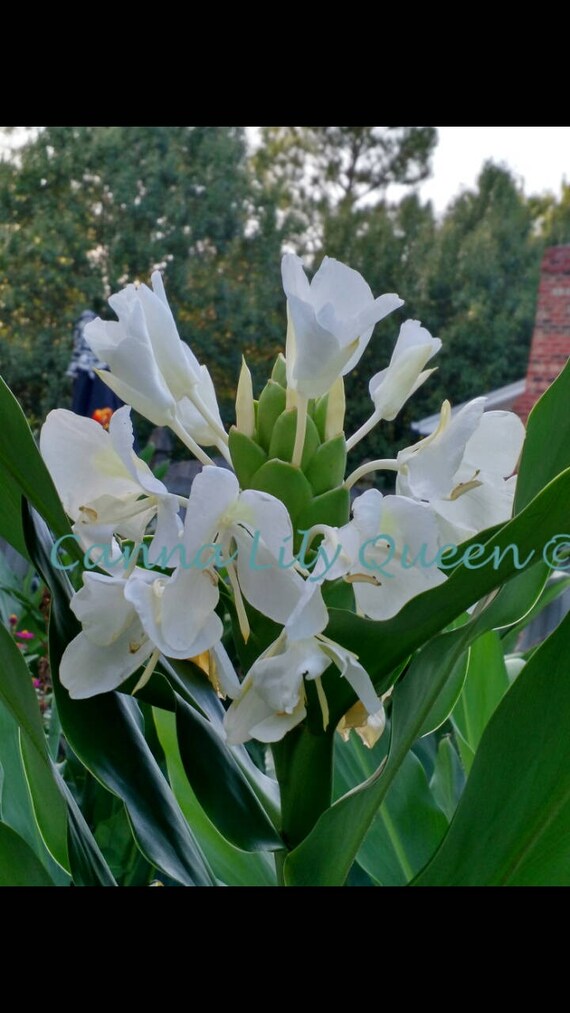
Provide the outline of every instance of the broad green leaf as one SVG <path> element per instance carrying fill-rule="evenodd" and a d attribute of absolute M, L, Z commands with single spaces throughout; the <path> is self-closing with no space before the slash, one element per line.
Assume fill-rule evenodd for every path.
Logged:
<path fill-rule="evenodd" d="M 56 885 L 66 885 L 70 882 L 68 875 L 52 858 L 43 841 L 37 825 L 21 753 L 19 728 L 15 720 L 4 705 L 0 702 L 0 767 L 3 772 L 3 780 L 0 776 L 0 820 L 8 825 L 20 835 L 27 842 L 46 869 Z"/>
<path fill-rule="evenodd" d="M 52 530 L 59 536 L 70 533 L 69 523 L 50 475 L 42 459 L 22 410 L 4 381 L 0 377 L 0 418 L 2 422 L 0 429 L 0 472 L 11 478 L 44 518 Z"/>
<path fill-rule="evenodd" d="M 222 835 L 232 844 L 244 851 L 256 851 L 279 850 L 283 848 L 283 843 L 239 766 L 230 746 L 226 743 L 221 727 L 213 724 L 172 691 L 175 709 L 178 747 L 186 775 L 201 806 Z"/>
<path fill-rule="evenodd" d="M 170 783 L 179 804 L 200 845 L 205 853 L 217 879 L 230 886 L 264 886 L 275 885 L 275 872 L 273 859 L 267 855 L 259 853 L 247 853 L 233 846 L 219 832 L 201 807 L 188 781 L 180 754 L 179 743 L 176 730 L 175 715 L 153 707 L 153 715 L 161 745 L 165 753 Z"/>
<path fill-rule="evenodd" d="M 373 822 L 357 855 L 358 864 L 378 882 L 386 886 L 406 885 L 425 864 L 434 853 L 442 840 L 448 827 L 448 820 L 437 804 L 429 789 L 426 774 L 420 761 L 411 751 L 405 758 Z"/>
<path fill-rule="evenodd" d="M 19 486 L 5 468 L 0 468 L 0 476 L 2 484 L 2 494 L 0 498 L 0 538 L 4 539 L 24 557 L 28 558 L 22 526 L 21 511 L 21 498 L 22 494 Z"/>
<path fill-rule="evenodd" d="M 491 561 L 476 568 L 470 568 L 463 564 L 457 567 L 445 583 L 412 599 L 393 619 L 378 623 L 340 610 L 331 610 L 327 635 L 357 653 L 380 693 L 389 687 L 387 680 L 397 664 L 446 626 L 475 602 L 481 600 L 510 578 L 514 578 L 480 614 L 481 625 L 478 631 L 510 625 L 527 613 L 541 592 L 546 576 L 545 566 L 540 560 L 544 544 L 555 534 L 563 531 L 568 522 L 568 503 L 570 499 L 570 468 L 549 484 L 525 509 L 485 542 L 485 554 L 481 559 Z M 347 685 L 336 680 L 329 699 L 332 720 L 338 720 L 355 701 L 355 696 Z M 520 565 L 530 557 L 527 570 L 517 569 L 517 558 Z M 512 544 L 518 546 L 518 557 L 508 548 Z"/>
<path fill-rule="evenodd" d="M 532 409 L 528 418 L 526 437 L 518 473 L 515 501 L 515 511 L 519 512 L 533 499 L 548 482 L 570 466 L 570 415 L 568 408 L 570 401 L 570 361 L 563 371 L 544 393 Z M 567 527 L 561 526 L 559 533 L 567 532 Z"/>
<path fill-rule="evenodd" d="M 458 736 L 458 747 L 467 773 L 469 773 L 473 758 L 484 730 L 492 714 L 509 687 L 509 681 L 505 667 L 500 637 L 494 630 L 477 639 L 470 650 L 467 672 L 462 691 L 455 706 L 451 717 L 454 728 Z"/>
<path fill-rule="evenodd" d="M 36 695 L 27 666 L 17 646 L 6 629 L 0 624 L 0 699 L 20 729 L 22 756 L 28 780 L 30 794 L 37 823 L 42 837 L 51 855 L 62 868 L 69 871 L 69 860 L 67 852 L 67 813 L 65 804 L 55 779 L 52 765 L 49 755 Z"/>
<path fill-rule="evenodd" d="M 211 885 L 213 878 L 205 860 L 144 737 L 140 710 L 136 701 L 115 692 L 103 694 L 84 700 L 72 700 L 58 679 L 59 663 L 65 647 L 81 629 L 68 604 L 70 588 L 65 589 L 65 574 L 50 568 L 48 561 L 52 543 L 49 534 L 35 517 L 36 540 L 29 539 L 28 544 L 36 565 L 42 574 L 52 593 L 50 624 L 50 657 L 56 701 L 63 732 L 78 758 L 100 783 L 124 802 L 138 846 L 148 861 L 174 880 L 184 885 Z"/>
<path fill-rule="evenodd" d="M 438 853 L 416 880 L 414 885 L 570 885 L 570 688 L 567 660 L 570 649 L 570 614 L 534 654 L 493 715 L 482 737 L 470 775 L 449 831 Z"/>
<path fill-rule="evenodd" d="M 197 711 L 205 716 L 219 736 L 223 736 L 223 719 L 225 711 L 220 701 L 214 693 L 203 673 L 190 662 L 161 658 L 160 667 L 177 693 Z M 280 817 L 280 806 L 279 789 L 276 781 L 265 774 L 255 765 L 244 746 L 226 746 L 261 804 L 264 811 L 268 813 L 273 823 L 278 825 Z M 165 706 L 165 701 L 161 701 L 161 706 Z"/>
<path fill-rule="evenodd" d="M 342 885 L 375 816 L 413 743 L 430 724 L 430 716 L 437 710 L 438 699 L 445 690 L 448 682 L 455 673 L 469 642 L 471 627 L 467 625 L 433 639 L 415 658 L 404 676 L 396 685 L 392 698 L 392 731 L 388 758 L 369 778 L 323 813 L 310 833 L 285 861 L 285 879 L 289 885 Z"/>
<path fill-rule="evenodd" d="M 373 777 L 321 814 L 314 827 L 285 861 L 285 878 L 290 884 L 317 885 L 339 885 L 344 882 L 370 824 L 406 754 L 420 734 L 425 734 L 441 701 L 449 691 L 449 684 L 461 655 L 475 638 L 500 621 L 513 623 L 520 615 L 506 599 L 499 597 L 462 627 L 433 639 L 412 662 L 404 678 L 397 683 L 393 696 L 393 722 L 389 760 Z M 457 568 L 446 583 L 413 599 L 393 620 L 378 624 L 344 613 L 333 613 L 327 632 L 330 637 L 354 650 L 373 678 L 378 693 L 387 690 L 395 665 L 476 601 L 489 593 L 500 582 L 517 573 L 513 552 L 508 552 L 497 560 L 497 565 L 479 569 Z M 570 469 L 551 483 L 525 510 L 489 539 L 486 550 L 518 543 L 522 560 L 565 523 L 570 485 Z M 354 701 L 354 696 L 340 680 L 332 680 L 326 672 L 323 680 L 329 701 L 333 727 Z M 529 586 L 535 596 L 540 592 L 525 580 L 523 587 L 526 612 L 534 600 L 528 601 Z M 334 842 L 334 847 L 325 846 L 325 841 Z"/>
<path fill-rule="evenodd" d="M 318 495 L 341 485 L 345 477 L 346 465 L 346 441 L 342 433 L 319 446 L 306 472 L 306 476 L 312 487 L 314 494 Z"/>
<path fill-rule="evenodd" d="M 438 745 L 434 771 L 430 783 L 430 789 L 437 804 L 447 817 L 448 821 L 452 819 L 465 784 L 465 775 L 459 757 L 451 739 L 451 735 L 444 735 Z"/>
<path fill-rule="evenodd" d="M 229 450 L 234 468 L 241 487 L 248 488 L 253 477 L 259 469 L 267 460 L 267 454 L 256 442 L 232 426 L 229 433 Z"/>
<path fill-rule="evenodd" d="M 183 885 L 210 885 L 212 880 L 207 864 L 183 817 L 170 789 L 149 748 L 141 729 L 140 711 L 136 701 L 117 693 L 107 693 L 85 700 L 72 700 L 55 675 L 54 689 L 63 730 L 75 753 L 98 781 L 123 801 L 139 847 L 149 862 Z M 55 631 L 51 656 L 55 663 L 51 671 L 57 672 L 61 649 Z"/>
<path fill-rule="evenodd" d="M 570 576 L 566 577 L 557 577 L 548 581 L 538 599 L 530 610 L 518 623 L 504 631 L 501 635 L 502 648 L 504 653 L 515 651 L 520 634 L 540 613 L 570 588 Z"/>
<path fill-rule="evenodd" d="M 0 886 L 54 886 L 54 883 L 41 863 L 25 840 L 6 824 L 0 823 Z"/>

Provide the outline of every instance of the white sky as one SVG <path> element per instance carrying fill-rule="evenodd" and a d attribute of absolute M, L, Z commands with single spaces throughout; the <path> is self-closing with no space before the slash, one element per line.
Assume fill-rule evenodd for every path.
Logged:
<path fill-rule="evenodd" d="M 570 127 L 438 127 L 439 139 L 432 162 L 433 169 L 432 176 L 418 188 L 421 198 L 432 200 L 436 212 L 442 212 L 451 200 L 464 189 L 473 187 L 484 161 L 488 159 L 504 163 L 514 172 L 527 195 L 549 191 L 559 197 L 562 181 L 570 182 Z M 391 187 L 387 197 L 395 200 L 407 192 L 407 188 Z M 259 127 L 246 127 L 250 142 L 255 144 Z M 16 146 L 23 135 L 19 133 L 8 141 L 10 146 Z M 0 154 L 3 146 L 0 140 Z"/>
<path fill-rule="evenodd" d="M 442 212 L 451 200 L 463 190 L 473 187 L 484 162 L 488 159 L 504 163 L 514 172 L 527 195 L 549 191 L 559 196 L 563 180 L 570 182 L 570 127 L 438 127 L 438 141 L 432 161 L 432 176 L 418 188 L 422 199 L 432 201 L 436 212 Z M 399 199 L 410 188 L 390 187 L 388 194 L 389 199 Z M 254 144 L 259 128 L 247 127 L 248 135 Z"/>

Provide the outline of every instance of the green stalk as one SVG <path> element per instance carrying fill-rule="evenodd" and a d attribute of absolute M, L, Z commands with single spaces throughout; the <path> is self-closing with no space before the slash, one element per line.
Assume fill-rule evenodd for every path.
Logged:
<path fill-rule="evenodd" d="M 272 746 L 277 778 L 280 786 L 282 813 L 282 836 L 290 850 L 297 846 L 311 830 L 319 817 L 331 804 L 332 797 L 333 751 L 333 730 L 315 736 L 304 724 L 291 730 L 285 738 Z M 276 864 L 279 872 L 280 859 Z"/>

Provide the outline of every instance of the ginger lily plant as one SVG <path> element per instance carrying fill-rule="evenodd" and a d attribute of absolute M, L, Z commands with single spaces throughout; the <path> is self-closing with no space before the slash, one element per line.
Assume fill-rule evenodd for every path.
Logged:
<path fill-rule="evenodd" d="M 109 300 L 119 322 L 92 321 L 85 332 L 94 350 L 110 367 L 100 376 L 126 402 L 105 429 L 62 409 L 50 413 L 40 436 L 41 461 L 19 409 L 4 385 L 0 393 L 7 425 L 0 437 L 0 465 L 9 495 L 0 530 L 31 557 L 52 591 L 51 658 L 55 696 L 68 757 L 91 773 L 129 817 L 121 831 L 139 847 L 146 876 L 173 885 L 230 883 L 334 884 L 549 882 L 552 847 L 537 832 L 527 855 L 514 831 L 495 825 L 494 812 L 517 808 L 517 826 L 549 815 L 570 828 L 570 806 L 557 802 L 559 758 L 543 738 L 533 746 L 540 699 L 548 708 L 543 660 L 558 683 L 557 651 L 569 638 L 567 621 L 534 654 L 504 663 L 526 618 L 553 595 L 543 589 L 553 567 L 547 548 L 555 544 L 557 569 L 566 566 L 570 453 L 565 409 L 570 383 L 567 369 L 531 415 L 528 436 L 515 414 L 485 411 L 479 397 L 454 414 L 445 401 L 436 432 L 390 458 L 347 471 L 347 455 L 381 420 L 392 420 L 431 373 L 440 344 L 416 319 L 402 322 L 393 352 L 377 346 L 379 370 L 369 383 L 374 412 L 355 434 L 345 437 L 343 377 L 358 363 L 377 322 L 404 305 L 395 293 L 375 297 L 360 274 L 326 257 L 310 283 L 297 256 L 285 255 L 282 269 L 287 305 L 287 347 L 256 400 L 245 361 L 236 388 L 236 424 L 225 432 L 210 375 L 178 333 L 158 271 L 150 287 L 129 285 Z M 27 846 L 31 879 L 111 885 L 134 874 L 111 869 L 104 835 L 94 836 L 35 720 L 11 692 L 24 661 L 8 635 L 2 703 L 22 727 L 22 760 L 41 842 Z M 187 498 L 171 494 L 133 450 L 131 407 L 157 425 L 167 425 L 203 465 Z M 394 474 L 394 494 L 358 490 L 358 480 L 381 469 Z M 522 769 L 544 770 L 524 794 L 511 795 L 513 750 Z M 570 705 L 568 689 L 562 705 L 548 706 L 553 737 Z M 559 845 L 554 866 L 569 883 L 567 845 Z M 20 829 L 0 821 L 0 855 Z M 49 824 L 41 797 L 47 780 L 54 804 Z"/>

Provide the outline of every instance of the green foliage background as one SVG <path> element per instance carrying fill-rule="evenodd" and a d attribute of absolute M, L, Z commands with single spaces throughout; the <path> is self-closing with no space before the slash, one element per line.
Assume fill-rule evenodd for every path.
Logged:
<path fill-rule="evenodd" d="M 379 326 L 363 361 L 347 380 L 348 434 L 369 415 L 368 378 L 386 364 L 402 319 L 416 317 L 444 341 L 437 372 L 394 422 L 372 433 L 355 452 L 355 463 L 410 441 L 410 421 L 437 410 L 446 393 L 456 403 L 524 376 L 534 316 L 539 265 L 544 245 L 570 241 L 570 187 L 563 187 L 560 198 L 525 198 L 508 168 L 486 163 L 475 189 L 459 196 L 438 221 L 430 203 L 422 203 L 413 191 L 396 204 L 386 201 L 386 187 L 394 181 L 412 186 L 427 176 L 437 137 L 434 128 L 322 127 L 263 127 L 260 147 L 251 154 L 242 127 L 51 127 L 42 129 L 11 158 L 0 163 L 0 370 L 36 426 L 52 407 L 69 405 L 70 381 L 64 377 L 70 355 L 73 321 L 86 306 L 106 317 L 108 295 L 131 279 L 147 280 L 155 266 L 164 271 L 169 298 L 182 335 L 212 372 L 226 422 L 233 421 L 232 395 L 244 351 L 259 387 L 284 339 L 285 315 L 279 273 L 281 251 L 294 248 L 314 270 L 325 252 L 361 271 L 375 294 L 396 290 L 406 301 L 405 309 Z"/>

